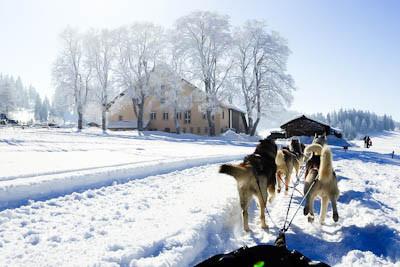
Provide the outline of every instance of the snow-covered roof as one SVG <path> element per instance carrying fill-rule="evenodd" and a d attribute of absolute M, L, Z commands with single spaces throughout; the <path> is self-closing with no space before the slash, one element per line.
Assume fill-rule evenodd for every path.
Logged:
<path fill-rule="evenodd" d="M 343 131 L 341 129 L 334 127 L 331 126 L 331 129 L 337 132 L 341 133 Z"/>
<path fill-rule="evenodd" d="M 244 110 L 232 104 L 220 102 L 222 103 L 220 103 L 221 107 L 222 107 L 230 109 L 237 111 L 241 113 L 247 113 Z"/>
<path fill-rule="evenodd" d="M 330 126 L 323 122 L 319 121 L 315 119 L 310 119 L 312 118 L 306 117 L 303 113 L 303 115 L 298 116 L 291 120 L 281 125 L 281 128 L 285 128 L 283 127 L 290 123 L 297 120 L 301 119 L 305 119 L 311 121 L 313 121 L 319 124 L 330 127 Z"/>

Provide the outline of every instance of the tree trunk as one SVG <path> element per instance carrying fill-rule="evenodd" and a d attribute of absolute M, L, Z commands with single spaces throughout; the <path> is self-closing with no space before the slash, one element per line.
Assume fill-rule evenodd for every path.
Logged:
<path fill-rule="evenodd" d="M 134 98 L 132 98 L 133 111 L 136 117 L 137 118 L 138 118 L 138 114 L 136 104 L 137 106 L 137 100 Z"/>
<path fill-rule="evenodd" d="M 252 117 L 248 115 L 248 124 L 246 128 L 246 134 L 250 134 L 252 132 L 253 126 L 253 119 Z"/>
<path fill-rule="evenodd" d="M 78 111 L 78 131 L 81 131 L 83 128 L 83 115 L 81 111 Z"/>
<path fill-rule="evenodd" d="M 213 121 L 212 122 L 212 118 L 211 109 L 210 111 L 207 107 L 206 115 L 208 123 L 209 132 L 209 136 L 215 136 L 215 125 Z M 209 98 L 209 94 L 211 90 L 210 86 L 211 87 L 210 81 L 207 79 L 205 79 L 204 82 L 205 89 L 206 95 L 206 102 L 208 106 L 210 100 Z"/>
<path fill-rule="evenodd" d="M 215 124 L 213 120 L 212 119 L 212 114 L 210 110 L 207 110 L 206 114 L 207 116 L 209 132 L 209 136 L 215 136 Z"/>
<path fill-rule="evenodd" d="M 143 123 L 144 107 L 144 96 L 141 96 L 141 100 L 139 104 L 138 105 L 138 131 L 141 132 L 144 130 Z"/>
<path fill-rule="evenodd" d="M 250 132 L 250 136 L 254 136 L 256 132 L 257 127 L 260 120 L 260 118 L 257 118 L 257 119 L 254 124 Z"/>
<path fill-rule="evenodd" d="M 103 132 L 106 132 L 106 111 L 104 106 L 103 105 L 102 116 L 102 128 Z"/>
<path fill-rule="evenodd" d="M 177 111 L 175 108 L 174 113 L 174 120 L 176 129 L 176 133 L 179 134 L 180 134 L 180 126 L 179 121 L 177 117 L 178 112 Z"/>

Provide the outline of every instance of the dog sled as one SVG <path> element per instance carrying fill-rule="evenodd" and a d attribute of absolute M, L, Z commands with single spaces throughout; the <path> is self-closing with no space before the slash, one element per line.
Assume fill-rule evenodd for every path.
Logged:
<path fill-rule="evenodd" d="M 297 267 L 316 266 L 321 267 L 330 266 L 325 263 L 318 261 L 314 261 L 300 253 L 299 251 L 287 249 L 285 242 L 285 235 L 282 231 L 275 242 L 275 245 L 269 245 L 265 244 L 252 247 L 242 247 L 236 250 L 226 254 L 218 254 L 196 265 L 196 267 L 226 267 L 231 266 L 272 267 L 290 266 Z"/>

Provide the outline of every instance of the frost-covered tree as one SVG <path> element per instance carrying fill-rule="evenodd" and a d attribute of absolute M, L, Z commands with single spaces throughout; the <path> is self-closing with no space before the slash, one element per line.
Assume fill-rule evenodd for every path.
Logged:
<path fill-rule="evenodd" d="M 391 116 L 384 114 L 383 116 L 379 116 L 373 112 L 356 110 L 355 109 L 347 110 L 340 109 L 339 111 L 334 111 L 327 114 L 331 119 L 330 125 L 334 127 L 342 129 L 345 137 L 351 139 L 355 138 L 359 135 L 367 135 L 374 131 L 393 130 L 395 129 L 395 123 Z M 323 114 L 318 113 L 311 116 L 312 118 L 322 120 L 320 121 L 325 121 Z"/>
<path fill-rule="evenodd" d="M 36 121 L 41 121 L 41 115 L 42 105 L 42 101 L 39 95 L 40 94 L 37 94 L 35 100 L 34 113 L 34 117 Z"/>
<path fill-rule="evenodd" d="M 60 90 L 64 92 L 65 97 L 72 98 L 75 111 L 78 117 L 78 130 L 83 129 L 83 116 L 85 107 L 88 101 L 90 86 L 91 86 L 92 72 L 92 67 L 89 62 L 84 50 L 83 39 L 83 35 L 75 29 L 68 27 L 60 34 L 61 44 L 61 50 L 58 55 L 53 67 L 53 77 L 55 84 Z"/>
<path fill-rule="evenodd" d="M 173 110 L 173 116 L 176 132 L 176 133 L 180 134 L 180 122 L 178 116 L 179 113 L 189 110 L 192 106 L 192 95 L 186 95 L 184 91 L 183 85 L 185 81 L 181 78 L 185 76 L 185 71 L 187 68 L 187 60 L 186 51 L 180 44 L 179 34 L 172 30 L 167 33 L 167 40 L 164 59 L 165 64 L 161 64 L 157 67 L 156 72 L 161 82 L 159 94 L 163 106 L 167 107 Z"/>
<path fill-rule="evenodd" d="M 227 56 L 230 50 L 232 40 L 230 31 L 231 29 L 229 17 L 212 12 L 204 11 L 196 11 L 178 19 L 175 24 L 175 30 L 178 35 L 182 49 L 188 57 L 190 64 L 186 71 L 191 74 L 192 78 L 201 82 L 205 93 L 204 106 L 205 111 L 208 122 L 209 134 L 215 136 L 215 126 L 211 116 L 219 108 L 219 94 L 224 87 L 231 65 L 231 61 Z"/>
<path fill-rule="evenodd" d="M 95 100 L 99 101 L 101 106 L 102 122 L 102 127 L 103 131 L 106 131 L 106 116 L 107 106 L 109 99 L 109 95 L 112 91 L 112 69 L 116 54 L 115 43 L 115 39 L 113 35 L 113 31 L 107 30 L 106 29 L 98 30 L 93 29 L 87 33 L 85 45 L 87 50 L 89 63 L 93 69 L 93 76 L 95 83 L 95 89 L 93 93 Z"/>
<path fill-rule="evenodd" d="M 15 89 L 12 78 L 7 76 L 3 77 L 4 76 L 0 75 L 0 113 L 10 114 L 8 113 L 11 112 L 15 110 L 16 106 L 16 102 Z"/>
<path fill-rule="evenodd" d="M 40 113 L 40 117 L 41 121 L 46 122 L 47 122 L 49 117 L 50 103 L 48 98 L 46 97 L 45 97 L 42 103 Z"/>
<path fill-rule="evenodd" d="M 15 82 L 15 102 L 17 107 L 20 108 L 29 108 L 29 100 L 27 91 L 24 87 L 22 81 L 20 77 L 18 77 Z"/>
<path fill-rule="evenodd" d="M 164 47 L 164 32 L 163 28 L 152 23 L 135 23 L 129 26 L 120 28 L 117 32 L 117 60 L 116 73 L 119 83 L 127 92 L 132 101 L 134 113 L 138 119 L 137 124 L 139 132 L 144 129 L 143 117 L 144 115 L 144 105 L 147 98 L 152 95 L 151 76 L 154 69 L 161 60 L 163 55 L 162 51 Z"/>
<path fill-rule="evenodd" d="M 170 65 L 164 64 L 159 64 L 155 70 L 153 76 L 154 78 L 152 83 L 155 88 L 154 93 L 156 95 L 160 98 L 160 102 L 163 107 L 169 109 L 173 110 L 173 117 L 177 134 L 180 134 L 180 125 L 178 117 L 178 113 L 186 111 L 191 109 L 194 96 L 185 94 L 183 86 L 185 81 L 181 77 Z"/>
<path fill-rule="evenodd" d="M 263 113 L 269 113 L 274 111 L 278 107 L 282 107 L 291 103 L 294 86 L 292 77 L 286 73 L 286 68 L 289 51 L 286 42 L 278 33 L 268 31 L 265 22 L 261 21 L 254 20 L 245 22 L 243 26 L 236 28 L 233 35 L 233 54 L 235 65 L 234 71 L 232 76 L 236 86 L 240 91 L 246 107 L 248 126 L 247 132 L 251 135 L 255 134 L 259 122 Z"/>

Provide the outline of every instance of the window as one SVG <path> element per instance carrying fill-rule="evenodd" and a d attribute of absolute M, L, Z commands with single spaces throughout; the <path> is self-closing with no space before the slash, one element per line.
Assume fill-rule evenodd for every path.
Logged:
<path fill-rule="evenodd" d="M 186 128 L 184 126 L 182 129 L 183 134 L 184 133 L 186 133 Z"/>
<path fill-rule="evenodd" d="M 206 120 L 206 113 L 203 113 L 203 119 Z"/>
<path fill-rule="evenodd" d="M 156 112 L 151 112 L 150 115 L 150 120 L 156 120 Z"/>
<path fill-rule="evenodd" d="M 208 127 L 205 127 L 204 129 L 204 133 L 207 134 L 208 134 Z"/>
<path fill-rule="evenodd" d="M 163 120 L 168 120 L 168 112 L 164 112 L 163 115 Z"/>
<path fill-rule="evenodd" d="M 185 111 L 184 116 L 184 123 L 186 124 L 190 124 L 191 122 L 191 111 Z"/>
<path fill-rule="evenodd" d="M 190 127 L 190 133 L 194 133 L 194 131 L 193 127 Z"/>
<path fill-rule="evenodd" d="M 121 115 L 119 115 L 118 118 L 119 121 L 122 121 L 123 120 L 123 116 Z"/>
<path fill-rule="evenodd" d="M 176 115 L 177 120 L 181 120 L 182 118 L 182 113 L 181 112 L 177 112 Z"/>
<path fill-rule="evenodd" d="M 222 111 L 222 119 L 224 119 L 224 111 Z"/>
<path fill-rule="evenodd" d="M 213 114 L 211 117 L 212 121 L 214 121 L 215 117 Z"/>
<path fill-rule="evenodd" d="M 197 127 L 197 133 L 200 134 L 201 134 L 201 127 Z"/>

